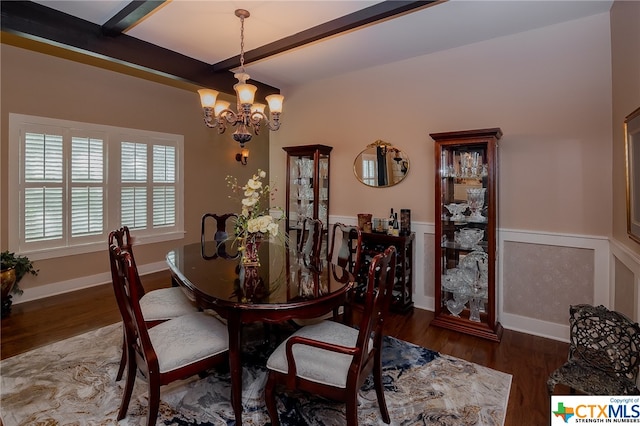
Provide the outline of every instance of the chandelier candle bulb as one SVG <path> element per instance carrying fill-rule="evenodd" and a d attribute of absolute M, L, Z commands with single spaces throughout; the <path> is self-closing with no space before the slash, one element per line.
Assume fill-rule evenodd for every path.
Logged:
<path fill-rule="evenodd" d="M 275 113 L 280 113 L 282 112 L 284 96 L 282 95 L 277 94 L 273 94 L 265 97 L 265 98 L 269 105 L 269 108 L 272 114 Z"/>
<path fill-rule="evenodd" d="M 251 107 L 251 112 L 252 114 L 257 113 L 264 114 L 264 111 L 266 107 L 266 105 L 261 103 L 254 103 Z"/>
<path fill-rule="evenodd" d="M 228 109 L 230 105 L 230 102 L 224 101 L 217 101 L 214 107 L 214 113 L 215 117 L 219 117 L 223 111 Z"/>
<path fill-rule="evenodd" d="M 249 104 L 249 105 L 253 104 L 255 96 L 255 92 L 257 91 L 257 87 L 254 85 L 248 84 L 236 84 L 234 87 L 237 93 L 240 104 L 243 105 Z"/>
<path fill-rule="evenodd" d="M 199 89 L 198 92 L 200 96 L 201 104 L 203 108 L 213 108 L 216 103 L 217 96 L 220 95 L 218 91 L 210 89 Z"/>

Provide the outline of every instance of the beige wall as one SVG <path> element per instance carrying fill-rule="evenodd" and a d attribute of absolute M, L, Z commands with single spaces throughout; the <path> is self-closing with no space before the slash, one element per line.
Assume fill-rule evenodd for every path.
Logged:
<path fill-rule="evenodd" d="M 640 280 L 640 245 L 627 236 L 625 155 L 623 123 L 626 116 L 640 106 L 640 34 L 640 2 L 615 1 L 611 9 L 612 69 L 612 92 L 613 106 L 612 110 L 613 124 L 612 133 L 613 137 L 612 186 L 613 201 L 612 240 L 612 250 L 614 258 L 612 275 L 614 284 L 615 309 L 625 313 L 637 321 L 640 316 L 640 303 L 637 284 Z"/>
<path fill-rule="evenodd" d="M 271 170 L 284 169 L 285 156 L 280 147 L 292 144 L 323 143 L 334 147 L 331 157 L 331 215 L 354 216 L 361 212 L 386 217 L 390 208 L 411 208 L 413 220 L 433 223 L 434 197 L 433 142 L 428 133 L 500 126 L 504 134 L 499 147 L 500 163 L 500 227 L 516 229 L 599 235 L 609 235 L 611 220 L 611 92 L 609 15 L 602 14 L 394 63 L 306 85 L 287 94 L 286 124 L 271 139 Z M 397 145 L 410 156 L 411 168 L 406 179 L 399 185 L 383 189 L 366 187 L 357 181 L 352 170 L 353 160 L 365 145 L 381 138 Z"/>
<path fill-rule="evenodd" d="M 271 137 L 271 170 L 284 169 L 285 156 L 280 147 L 293 144 L 320 143 L 335 147 L 331 154 L 331 217 L 345 219 L 363 212 L 385 217 L 390 209 L 411 208 L 414 228 L 418 230 L 414 290 L 416 306 L 433 308 L 433 272 L 434 172 L 433 142 L 428 133 L 483 128 L 500 127 L 505 135 L 499 144 L 499 225 L 502 237 L 500 241 L 497 302 L 500 321 L 505 327 L 545 336 L 567 338 L 566 318 L 569 304 L 590 301 L 608 304 L 608 242 L 612 221 L 611 46 L 609 13 L 597 15 L 397 62 L 309 84 L 288 92 L 285 125 Z M 391 188 L 368 188 L 357 181 L 352 172 L 354 159 L 366 145 L 380 138 L 397 145 L 410 157 L 411 169 L 405 181 Z M 530 271 L 524 280 L 519 272 L 526 270 Z"/>
<path fill-rule="evenodd" d="M 640 245 L 627 237 L 626 226 L 625 157 L 623 123 L 625 117 L 640 106 L 640 53 L 640 2 L 630 1 L 615 1 L 611 9 L 612 65 L 613 84 L 612 88 L 613 108 L 612 112 L 613 120 L 613 207 L 613 237 L 636 254 L 640 255 Z"/>
<path fill-rule="evenodd" d="M 185 221 L 185 242 L 199 241 L 201 215 L 205 212 L 225 212 L 238 210 L 235 203 L 228 199 L 229 192 L 224 181 L 226 175 L 232 174 L 243 180 L 260 167 L 268 169 L 268 131 L 246 145 L 252 150 L 248 166 L 242 166 L 234 160 L 239 148 L 231 139 L 231 130 L 221 136 L 204 126 L 196 89 L 186 90 L 8 45 L 0 46 L 2 97 L 1 101 L 2 139 L 1 149 L 0 246 L 2 250 L 8 249 L 7 228 L 14 225 L 7 223 L 7 193 L 8 113 L 17 113 L 184 135 L 185 168 L 184 179 Z M 23 289 L 59 283 L 66 283 L 80 278 L 109 272 L 105 240 L 105 251 L 66 258 L 36 261 L 35 265 L 41 271 L 37 277 L 26 277 L 20 284 Z M 141 265 L 164 262 L 167 249 L 183 241 L 141 245 L 136 250 L 137 263 Z"/>

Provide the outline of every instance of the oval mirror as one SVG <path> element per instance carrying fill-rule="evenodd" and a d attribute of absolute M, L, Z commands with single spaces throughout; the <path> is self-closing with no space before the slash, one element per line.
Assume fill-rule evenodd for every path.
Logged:
<path fill-rule="evenodd" d="M 359 181 L 368 186 L 375 187 L 389 187 L 399 183 L 407 176 L 409 169 L 409 159 L 406 153 L 387 142 L 379 140 L 366 147 L 356 158 L 354 162 L 354 172 Z"/>

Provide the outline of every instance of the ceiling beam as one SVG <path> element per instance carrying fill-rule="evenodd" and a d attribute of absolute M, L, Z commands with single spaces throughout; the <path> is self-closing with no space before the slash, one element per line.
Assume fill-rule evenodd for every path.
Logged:
<path fill-rule="evenodd" d="M 30 1 L 1 1 L 0 6 L 0 27 L 2 31 L 28 39 L 109 61 L 160 76 L 204 87 L 212 88 L 228 94 L 235 95 L 233 86 L 237 81 L 231 72 L 214 72 L 212 65 L 124 34 L 114 37 L 104 35 L 101 26 Z M 259 95 L 263 97 L 268 94 L 279 93 L 279 89 L 257 81 L 252 81 L 258 88 Z"/>
<path fill-rule="evenodd" d="M 249 51 L 244 53 L 244 60 L 245 64 L 253 62 L 326 38 L 348 31 L 356 29 L 384 20 L 396 17 L 411 12 L 419 10 L 437 3 L 441 3 L 441 0 L 404 1 L 392 0 L 387 0 L 363 9 L 327 22 Z M 240 66 L 240 54 L 214 64 L 213 68 L 215 72 L 227 71 Z"/>
<path fill-rule="evenodd" d="M 116 36 L 121 34 L 127 29 L 135 25 L 156 9 L 164 4 L 168 0 L 133 0 L 126 6 L 104 24 L 102 26 L 102 30 L 105 35 Z"/>

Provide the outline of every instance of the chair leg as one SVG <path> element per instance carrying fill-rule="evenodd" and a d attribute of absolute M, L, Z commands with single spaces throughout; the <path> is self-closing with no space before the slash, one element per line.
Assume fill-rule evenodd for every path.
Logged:
<path fill-rule="evenodd" d="M 122 399 L 117 418 L 118 421 L 126 417 L 126 415 L 128 408 L 134 385 L 136 376 L 136 372 L 137 366 L 135 358 L 130 359 L 129 354 L 127 350 L 123 351 L 126 354 L 125 363 L 127 367 L 127 372 L 126 381 L 123 393 Z"/>
<path fill-rule="evenodd" d="M 159 381 L 157 377 L 148 377 L 149 390 L 148 391 L 149 398 L 148 403 L 147 426 L 155 426 L 158 413 L 159 409 L 160 397 L 160 386 Z"/>
<path fill-rule="evenodd" d="M 357 391 L 347 396 L 346 404 L 346 422 L 347 426 L 358 426 L 357 405 L 358 405 L 357 396 L 358 396 Z"/>
<path fill-rule="evenodd" d="M 279 426 L 279 420 L 276 405 L 275 395 L 274 391 L 275 385 L 275 379 L 270 372 L 265 387 L 265 402 L 272 426 Z"/>
<path fill-rule="evenodd" d="M 123 331 L 122 353 L 120 362 L 119 369 L 116 376 L 116 381 L 120 381 L 124 372 L 126 361 L 127 356 L 126 353 L 126 337 L 124 334 L 124 329 Z"/>
<path fill-rule="evenodd" d="M 383 420 L 386 424 L 390 424 L 390 417 L 386 403 L 383 386 L 382 379 L 381 358 L 380 351 L 378 351 L 375 356 L 375 365 L 373 369 L 374 383 L 375 388 L 380 412 Z"/>

